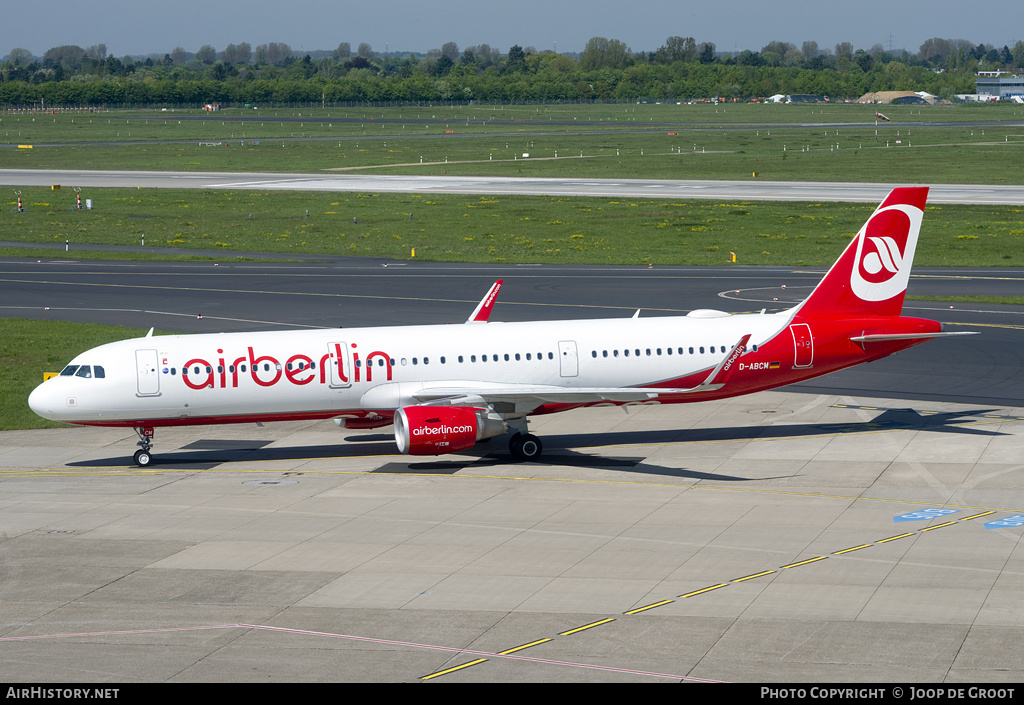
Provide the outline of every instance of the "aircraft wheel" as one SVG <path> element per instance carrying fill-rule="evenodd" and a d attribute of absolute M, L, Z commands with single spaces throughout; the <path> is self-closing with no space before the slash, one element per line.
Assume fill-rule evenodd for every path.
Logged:
<path fill-rule="evenodd" d="M 522 434 L 517 433 L 509 439 L 509 450 L 514 460 L 519 461 L 523 460 L 520 449 Z"/>
<path fill-rule="evenodd" d="M 543 446 L 539 438 L 531 434 L 526 434 L 522 439 L 520 443 L 520 453 L 523 460 L 530 461 L 538 460 L 543 450 Z"/>
<path fill-rule="evenodd" d="M 535 436 L 531 434 L 516 434 L 510 439 L 509 446 L 510 451 L 515 460 L 520 461 L 536 461 L 541 455 L 543 448 L 541 441 Z"/>
<path fill-rule="evenodd" d="M 134 455 L 135 464 L 140 467 L 145 467 L 151 465 L 153 461 L 151 453 L 146 450 L 139 450 Z"/>

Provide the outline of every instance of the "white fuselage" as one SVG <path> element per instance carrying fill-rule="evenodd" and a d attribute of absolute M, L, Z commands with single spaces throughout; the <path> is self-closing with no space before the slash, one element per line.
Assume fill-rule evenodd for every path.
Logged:
<path fill-rule="evenodd" d="M 792 320 L 793 312 L 762 315 L 710 315 L 703 316 L 445 325 L 161 336 L 132 339 L 100 346 L 76 357 L 63 374 L 39 386 L 29 399 L 32 409 L 46 418 L 80 424 L 147 426 L 304 418 L 355 417 L 382 412 L 385 416 L 412 402 L 412 395 L 426 386 L 545 385 L 567 388 L 652 386 L 714 369 L 741 336 L 751 334 L 750 347 L 770 340 Z M 104 376 L 67 374 L 74 366 L 101 367 Z"/>

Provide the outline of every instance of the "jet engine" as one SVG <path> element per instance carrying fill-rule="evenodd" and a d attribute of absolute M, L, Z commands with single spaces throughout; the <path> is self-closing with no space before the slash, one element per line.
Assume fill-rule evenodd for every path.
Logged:
<path fill-rule="evenodd" d="M 507 426 L 501 419 L 489 418 L 485 409 L 465 407 L 413 406 L 399 409 L 394 416 L 395 439 L 400 453 L 412 455 L 437 455 L 455 452 L 472 447 L 476 442 L 505 433 Z"/>

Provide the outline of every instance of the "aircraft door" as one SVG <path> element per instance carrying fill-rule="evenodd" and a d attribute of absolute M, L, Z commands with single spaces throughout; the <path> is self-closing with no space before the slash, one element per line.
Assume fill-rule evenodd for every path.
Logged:
<path fill-rule="evenodd" d="M 136 350 L 137 374 L 137 397 L 160 396 L 159 362 L 157 350 Z"/>
<path fill-rule="evenodd" d="M 794 368 L 807 368 L 813 366 L 813 341 L 809 325 L 804 323 L 790 325 L 790 330 L 793 337 L 795 354 L 794 363 Z"/>
<path fill-rule="evenodd" d="M 577 377 L 579 373 L 578 366 L 577 347 L 575 341 L 559 341 L 560 376 L 565 377 Z"/>
<path fill-rule="evenodd" d="M 352 383 L 352 372 L 350 351 L 348 345 L 344 342 L 330 342 L 328 346 L 328 356 L 324 362 L 329 371 L 330 388 L 343 388 L 350 387 Z"/>

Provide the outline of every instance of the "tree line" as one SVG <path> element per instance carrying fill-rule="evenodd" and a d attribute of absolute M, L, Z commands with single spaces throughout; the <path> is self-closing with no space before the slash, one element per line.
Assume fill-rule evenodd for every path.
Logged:
<path fill-rule="evenodd" d="M 514 45 L 505 54 L 485 44 L 461 48 L 452 41 L 423 55 L 379 54 L 366 42 L 353 49 L 346 41 L 333 50 L 297 54 L 285 43 L 231 44 L 221 51 L 207 45 L 192 54 L 179 47 L 162 57 L 133 58 L 108 55 L 104 44 L 83 48 L 72 44 L 50 48 L 41 58 L 15 47 L 0 65 L 0 105 L 23 106 L 42 101 L 51 105 L 196 105 L 212 102 L 224 105 L 305 103 L 477 101 L 492 102 L 647 100 L 749 99 L 781 93 L 826 95 L 835 99 L 854 98 L 873 90 L 923 90 L 945 98 L 973 91 L 977 70 L 1012 70 L 1024 67 L 1024 42 L 1000 48 L 959 39 L 929 38 L 916 53 L 885 51 L 879 44 L 865 51 L 845 41 L 827 49 L 810 40 L 800 46 L 773 40 L 759 51 L 719 52 L 713 43 L 673 35 L 657 50 L 634 52 L 621 41 L 595 36 L 579 54 L 562 54 Z"/>

